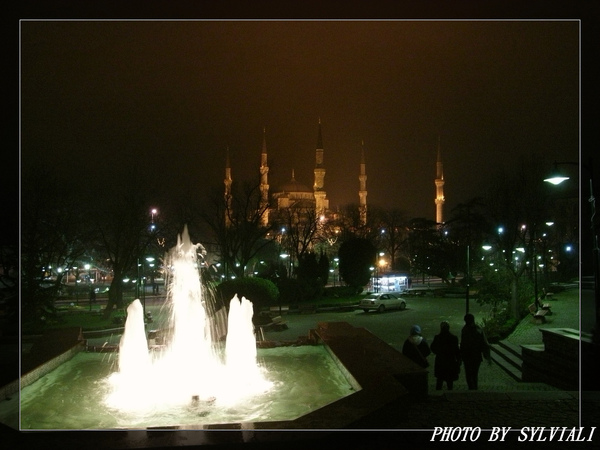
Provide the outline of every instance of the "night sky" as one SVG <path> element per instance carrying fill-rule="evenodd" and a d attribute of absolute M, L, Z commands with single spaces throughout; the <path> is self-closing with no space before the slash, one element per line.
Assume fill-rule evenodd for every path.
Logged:
<path fill-rule="evenodd" d="M 312 188 L 318 125 L 321 119 L 326 172 L 325 187 L 332 208 L 358 202 L 360 154 L 363 140 L 366 160 L 368 204 L 401 209 L 410 217 L 435 218 L 435 185 L 437 144 L 440 140 L 445 178 L 446 216 L 454 206 L 480 194 L 485 182 L 499 168 L 517 164 L 518 155 L 539 151 L 548 160 L 579 160 L 580 22 L 563 20 L 493 21 L 470 20 L 376 21 L 114 21 L 22 21 L 20 30 L 21 162 L 44 161 L 81 176 L 81 183 L 91 180 L 118 183 L 119 169 L 135 163 L 162 191 L 174 197 L 190 192 L 203 197 L 211 187 L 223 188 L 226 148 L 230 151 L 233 181 L 257 180 L 264 129 L 269 157 L 271 193 L 295 171 L 296 179 Z"/>

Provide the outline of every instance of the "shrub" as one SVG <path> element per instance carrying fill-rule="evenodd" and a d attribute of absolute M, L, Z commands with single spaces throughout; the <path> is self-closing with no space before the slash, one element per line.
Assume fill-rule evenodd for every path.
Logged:
<path fill-rule="evenodd" d="M 369 240 L 360 238 L 354 238 L 344 242 L 341 246 L 338 253 L 339 259 L 339 269 L 340 275 L 347 285 L 353 286 L 357 292 L 368 283 L 371 276 L 371 272 L 370 267 L 375 260 L 376 254 L 376 249 Z"/>
<path fill-rule="evenodd" d="M 216 298 L 228 306 L 230 301 L 237 293 L 238 298 L 244 297 L 252 302 L 255 309 L 265 307 L 277 305 L 279 296 L 279 290 L 275 284 L 268 280 L 256 277 L 250 278 L 239 278 L 225 281 L 216 287 Z"/>
<path fill-rule="evenodd" d="M 509 316 L 508 310 L 504 308 L 498 311 L 490 317 L 482 319 L 482 324 L 489 342 L 494 343 L 506 338 L 512 333 L 518 324 L 518 320 Z"/>
<path fill-rule="evenodd" d="M 357 289 L 351 286 L 338 286 L 334 287 L 328 287 L 324 289 L 323 295 L 326 297 L 342 298 L 351 297 L 355 296 Z"/>

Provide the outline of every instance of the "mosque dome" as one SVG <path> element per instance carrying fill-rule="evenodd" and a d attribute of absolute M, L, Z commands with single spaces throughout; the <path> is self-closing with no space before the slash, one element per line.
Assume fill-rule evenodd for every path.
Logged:
<path fill-rule="evenodd" d="M 313 190 L 305 185 L 297 181 L 294 176 L 294 172 L 292 170 L 292 178 L 286 183 L 281 186 L 280 187 L 279 191 L 283 193 L 313 193 Z"/>

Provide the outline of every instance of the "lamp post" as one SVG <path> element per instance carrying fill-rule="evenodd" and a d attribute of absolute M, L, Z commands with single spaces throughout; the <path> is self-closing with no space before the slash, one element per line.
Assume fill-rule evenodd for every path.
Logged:
<path fill-rule="evenodd" d="M 154 208 L 150 210 L 151 216 L 151 222 L 150 229 L 152 232 L 155 231 L 156 227 L 155 222 L 155 217 L 157 213 L 158 212 L 156 208 Z"/>
<path fill-rule="evenodd" d="M 288 266 L 288 262 L 289 254 L 285 253 L 281 253 L 280 256 L 284 262 L 288 278 L 289 278 L 291 274 L 290 273 L 289 274 L 290 270 Z"/>
<path fill-rule="evenodd" d="M 334 288 L 336 285 L 336 278 L 340 277 L 339 276 L 339 259 L 337 256 L 333 258 L 333 276 Z"/>
<path fill-rule="evenodd" d="M 136 298 L 139 299 L 140 297 L 140 281 L 141 283 L 140 274 L 140 262 L 138 257 L 137 262 L 137 268 L 136 287 Z"/>
<path fill-rule="evenodd" d="M 534 302 L 537 311 L 539 309 L 538 290 L 537 269 L 536 246 L 536 231 L 535 226 L 532 230 L 532 258 L 534 274 Z"/>
<path fill-rule="evenodd" d="M 146 294 L 145 281 L 146 275 L 145 264 L 143 267 L 142 281 L 141 279 L 142 294 L 143 314 L 144 318 L 146 318 L 146 307 L 145 300 Z M 144 257 L 147 263 L 152 266 L 154 264 L 152 264 L 155 259 L 155 258 L 151 256 Z"/>
<path fill-rule="evenodd" d="M 465 315 L 469 313 L 470 291 L 470 246 L 468 243 L 466 250 L 466 311 Z"/>
<path fill-rule="evenodd" d="M 596 214 L 594 188 L 593 162 L 591 157 L 588 164 L 581 164 L 581 167 L 587 170 L 589 174 L 589 189 L 590 219 L 590 226 L 592 246 L 592 262 L 594 282 L 595 327 L 594 325 L 593 336 L 595 342 L 600 342 L 600 267 L 598 241 L 596 219 Z M 569 179 L 569 176 L 559 173 L 558 168 L 559 165 L 571 165 L 580 166 L 580 162 L 568 161 L 554 162 L 554 166 L 553 175 L 543 180 L 556 186 Z"/>

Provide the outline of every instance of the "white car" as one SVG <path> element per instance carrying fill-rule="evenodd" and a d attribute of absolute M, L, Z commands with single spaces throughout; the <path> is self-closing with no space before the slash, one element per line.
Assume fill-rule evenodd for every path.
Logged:
<path fill-rule="evenodd" d="M 385 293 L 371 293 L 361 300 L 359 304 L 359 308 L 366 312 L 373 310 L 380 312 L 387 310 L 395 309 L 404 310 L 406 307 L 406 301 L 396 293 L 387 292 Z"/>

